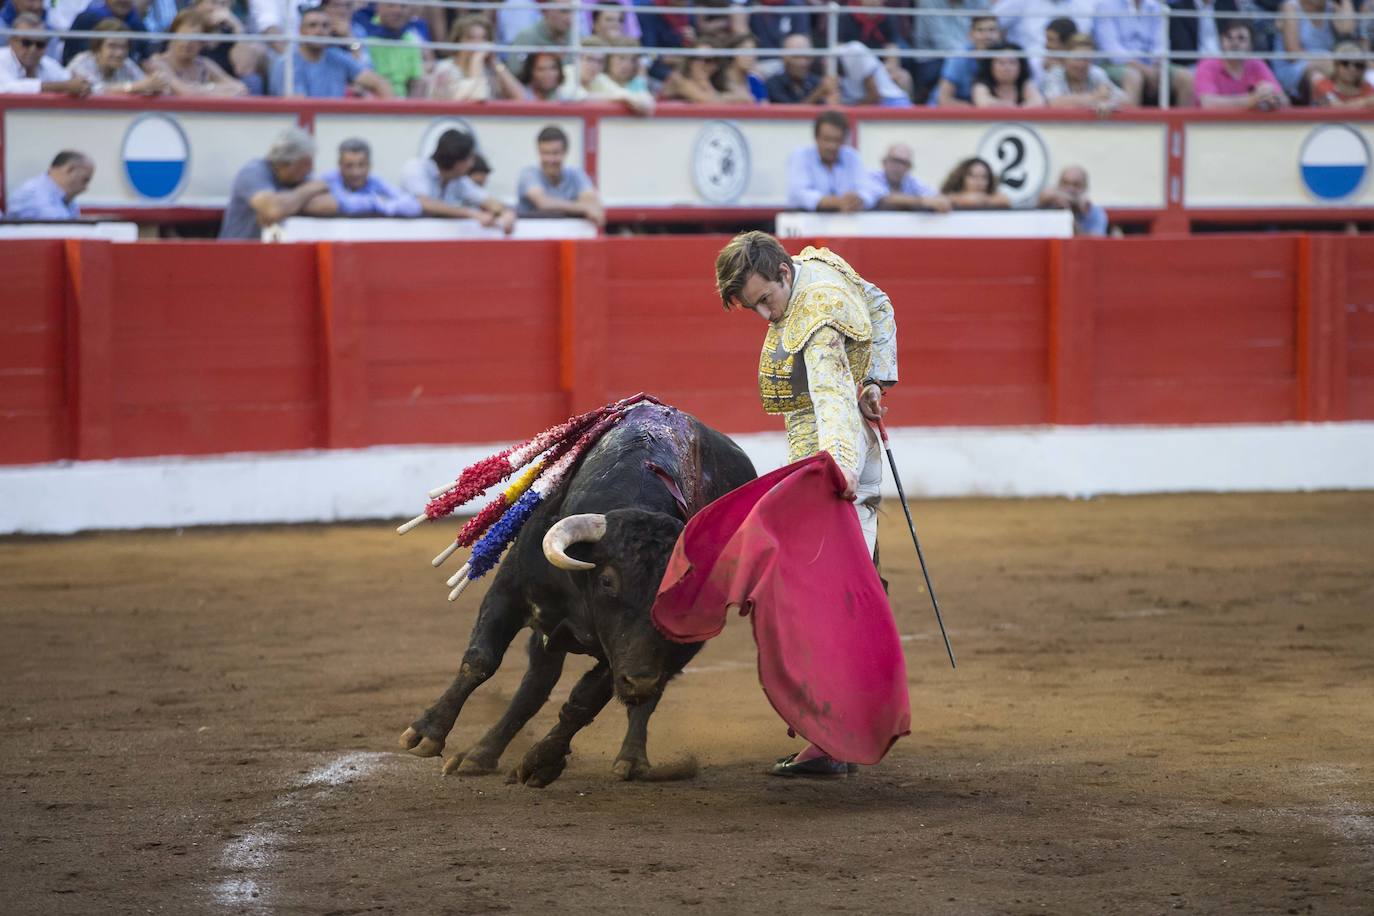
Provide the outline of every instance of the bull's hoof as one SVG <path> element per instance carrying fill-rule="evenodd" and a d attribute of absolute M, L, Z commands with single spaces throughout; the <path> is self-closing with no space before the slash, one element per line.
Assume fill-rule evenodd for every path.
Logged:
<path fill-rule="evenodd" d="M 414 727 L 410 727 L 399 737 L 398 744 L 400 749 L 418 757 L 432 757 L 440 755 L 444 747 L 444 743 L 420 734 Z"/>
<path fill-rule="evenodd" d="M 514 781 L 531 788 L 542 788 L 550 784 L 560 776 L 566 767 L 566 761 L 570 750 L 566 744 L 541 741 L 532 747 L 526 754 L 512 775 Z"/>
<path fill-rule="evenodd" d="M 479 755 L 465 752 L 456 754 L 446 759 L 443 766 L 443 775 L 447 776 L 456 773 L 461 776 L 481 776 L 488 775 L 496 771 L 498 761 Z"/>
<path fill-rule="evenodd" d="M 616 777 L 625 781 L 630 781 L 643 778 L 650 772 L 650 765 L 648 760 L 643 758 L 619 758 L 613 766 L 613 772 Z"/>

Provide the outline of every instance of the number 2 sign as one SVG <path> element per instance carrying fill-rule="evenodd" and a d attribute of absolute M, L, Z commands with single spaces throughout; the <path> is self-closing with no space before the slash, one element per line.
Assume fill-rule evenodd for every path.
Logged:
<path fill-rule="evenodd" d="M 994 126 L 983 137 L 978 146 L 977 155 L 989 163 L 1000 188 L 1011 200 L 1014 207 L 1034 206 L 1048 178 L 1049 157 L 1044 142 L 1037 132 L 1029 125 L 1012 123 Z"/>

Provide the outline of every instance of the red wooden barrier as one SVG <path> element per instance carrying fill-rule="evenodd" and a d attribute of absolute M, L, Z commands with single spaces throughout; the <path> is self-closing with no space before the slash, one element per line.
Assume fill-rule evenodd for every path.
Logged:
<path fill-rule="evenodd" d="M 733 433 L 780 428 L 757 408 L 754 373 L 763 327 L 754 315 L 722 312 L 714 291 L 712 262 L 725 237 L 690 236 L 530 243 L 272 245 L 203 243 L 10 242 L 0 245 L 5 294 L 0 340 L 0 463 L 416 443 L 509 441 L 612 398 L 644 389 Z M 833 240 L 832 245 L 893 298 L 898 317 L 902 381 L 889 402 L 901 425 L 1154 424 L 1374 419 L 1374 239 L 1263 236 L 1250 238 L 1032 241 Z"/>

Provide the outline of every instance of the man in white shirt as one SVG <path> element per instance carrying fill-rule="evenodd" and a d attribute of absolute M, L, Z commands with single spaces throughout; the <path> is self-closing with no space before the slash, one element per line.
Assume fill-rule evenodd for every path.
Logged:
<path fill-rule="evenodd" d="M 43 22 L 28 12 L 16 16 L 10 31 L 8 46 L 0 55 L 0 93 L 33 94 L 44 92 L 66 93 L 78 97 L 84 97 L 91 92 L 90 82 L 78 77 L 73 78 L 66 69 L 45 54 L 50 41 L 48 37 L 31 33 L 43 29 Z"/>

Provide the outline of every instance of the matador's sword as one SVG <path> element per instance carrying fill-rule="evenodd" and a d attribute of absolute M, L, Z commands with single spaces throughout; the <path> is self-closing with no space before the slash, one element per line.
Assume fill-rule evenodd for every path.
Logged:
<path fill-rule="evenodd" d="M 873 420 L 880 434 L 898 492 L 902 506 L 916 550 L 928 592 L 931 598 L 936 616 L 952 668 L 957 668 L 954 654 L 943 622 L 941 613 L 914 525 L 895 460 L 891 450 L 886 430 L 881 420 Z"/>

